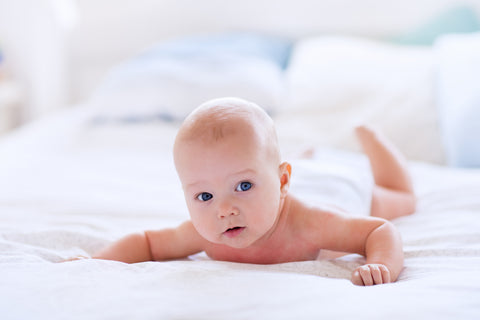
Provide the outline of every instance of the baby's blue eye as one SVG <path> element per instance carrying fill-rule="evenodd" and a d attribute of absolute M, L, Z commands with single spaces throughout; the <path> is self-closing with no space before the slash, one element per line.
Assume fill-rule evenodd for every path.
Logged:
<path fill-rule="evenodd" d="M 251 190 L 252 184 L 252 183 L 245 181 L 240 183 L 239 183 L 235 190 L 240 192 L 249 190 L 250 188 Z"/>
<path fill-rule="evenodd" d="M 203 201 L 207 201 L 212 199 L 213 197 L 213 195 L 207 192 L 202 192 L 204 193 L 200 193 L 197 197 L 198 200 Z"/>

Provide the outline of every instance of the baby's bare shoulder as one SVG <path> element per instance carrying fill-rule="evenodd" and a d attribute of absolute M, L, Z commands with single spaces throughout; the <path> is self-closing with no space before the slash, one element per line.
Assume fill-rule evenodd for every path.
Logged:
<path fill-rule="evenodd" d="M 326 206 L 312 206 L 296 198 L 291 197 L 288 209 L 289 222 L 288 225 L 289 231 L 284 234 L 291 236 L 290 243 L 298 243 L 300 247 L 310 252 L 315 252 L 315 258 L 320 250 L 327 249 L 331 246 L 332 239 L 337 235 L 338 227 L 341 223 L 342 212 L 337 208 Z"/>
<path fill-rule="evenodd" d="M 348 215 L 340 209 L 332 206 L 312 206 L 297 199 L 292 199 L 289 212 L 290 220 L 290 226 L 294 234 L 298 235 L 301 234 L 301 238 L 305 241 L 316 243 L 321 246 L 324 246 L 331 242 L 333 238 L 346 232 L 345 227 L 346 223 L 349 219 Z"/>
<path fill-rule="evenodd" d="M 373 217 L 360 217 L 350 215 L 336 208 L 322 207 L 313 207 L 296 200 L 291 207 L 292 211 L 293 221 L 292 227 L 296 234 L 301 234 L 303 240 L 314 243 L 321 248 L 336 251 L 355 252 L 359 252 L 369 234 L 376 228 L 386 222 L 385 220 Z"/>
<path fill-rule="evenodd" d="M 327 219 L 338 217 L 338 218 L 347 216 L 345 212 L 339 208 L 331 205 L 319 205 L 313 206 L 306 203 L 294 197 L 291 197 L 289 209 L 289 214 L 294 221 L 303 222 L 310 224 L 316 222 L 323 222 Z"/>

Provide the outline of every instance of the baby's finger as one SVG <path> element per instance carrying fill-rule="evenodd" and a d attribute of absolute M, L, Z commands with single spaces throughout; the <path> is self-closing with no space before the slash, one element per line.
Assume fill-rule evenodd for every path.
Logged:
<path fill-rule="evenodd" d="M 363 280 L 362 279 L 358 270 L 355 270 L 352 274 L 352 278 L 351 280 L 354 285 L 360 286 L 364 286 Z"/>
<path fill-rule="evenodd" d="M 64 260 L 60 262 L 67 262 L 80 260 L 89 259 L 89 257 L 80 255 L 78 256 L 72 257 Z"/>
<path fill-rule="evenodd" d="M 390 283 L 391 281 L 390 272 L 388 268 L 384 265 L 379 265 L 378 267 L 382 274 L 383 282 L 384 283 Z"/>
<path fill-rule="evenodd" d="M 362 266 L 357 270 L 359 270 L 362 280 L 365 286 L 370 286 L 374 284 L 374 280 L 373 280 L 369 266 Z"/>
<path fill-rule="evenodd" d="M 375 265 L 369 265 L 374 284 L 383 284 L 382 273 L 380 269 L 379 266 Z"/>

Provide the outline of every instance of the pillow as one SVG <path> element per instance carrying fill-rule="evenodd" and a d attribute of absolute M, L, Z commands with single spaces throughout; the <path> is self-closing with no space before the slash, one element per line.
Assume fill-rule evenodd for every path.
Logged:
<path fill-rule="evenodd" d="M 117 67 L 109 74 L 92 99 L 92 104 L 100 106 L 106 118 L 145 119 L 152 117 L 156 119 L 182 119 L 194 108 L 207 100 L 224 96 L 236 96 L 251 100 L 272 111 L 283 101 L 284 85 L 283 71 L 289 55 L 291 42 L 280 38 L 253 34 L 233 33 L 229 34 L 202 36 L 184 38 L 160 44 Z"/>
<path fill-rule="evenodd" d="M 462 167 L 480 167 L 480 38 L 480 33 L 460 35 L 450 35 L 442 37 L 435 43 L 435 50 L 438 68 L 438 77 L 436 83 L 436 91 L 438 95 L 438 103 L 443 140 L 445 147 L 448 163 L 453 166 Z"/>
<path fill-rule="evenodd" d="M 279 114 L 280 120 L 290 122 L 290 128 L 304 134 L 302 140 L 311 144 L 358 151 L 360 149 L 354 135 L 354 127 L 360 124 L 369 124 L 382 130 L 399 148 L 410 159 L 444 163 L 444 158 L 433 94 L 432 80 L 434 72 L 433 51 L 431 47 L 409 47 L 359 38 L 347 37 L 322 36 L 303 39 L 295 46 L 287 73 L 287 84 L 290 90 L 290 109 L 285 110 L 285 115 Z M 278 132 L 281 138 L 288 139 L 289 132 Z M 298 118 L 307 119 L 300 124 L 294 120 Z"/>
<path fill-rule="evenodd" d="M 250 33 L 229 33 L 227 34 L 217 34 L 186 37 L 166 42 L 153 47 L 142 55 L 140 59 L 156 59 L 161 57 L 166 58 L 190 59 L 201 57 L 208 57 L 214 55 L 232 55 L 236 56 L 240 55 L 244 56 L 257 57 L 263 60 L 270 61 L 285 69 L 291 49 L 291 42 L 283 38 Z"/>
<path fill-rule="evenodd" d="M 456 6 L 435 17 L 426 23 L 403 35 L 391 39 L 396 43 L 410 45 L 432 45 L 437 37 L 450 33 L 466 33 L 478 31 L 480 30 L 480 23 L 476 15 L 475 10 L 467 6 Z"/>

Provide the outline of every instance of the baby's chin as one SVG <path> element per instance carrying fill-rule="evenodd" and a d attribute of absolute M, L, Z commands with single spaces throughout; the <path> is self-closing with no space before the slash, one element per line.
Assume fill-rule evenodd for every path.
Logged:
<path fill-rule="evenodd" d="M 256 239 L 251 239 L 246 233 L 246 228 L 240 228 L 233 230 L 224 232 L 223 234 L 218 237 L 213 238 L 213 237 L 203 237 L 211 242 L 220 245 L 224 245 L 236 249 L 245 249 L 249 247 L 254 243 L 255 243 Z"/>
<path fill-rule="evenodd" d="M 223 242 L 223 244 L 229 247 L 236 249 L 246 249 L 250 247 L 253 243 L 253 241 L 249 242 L 233 242 L 235 243 L 227 242 Z"/>

